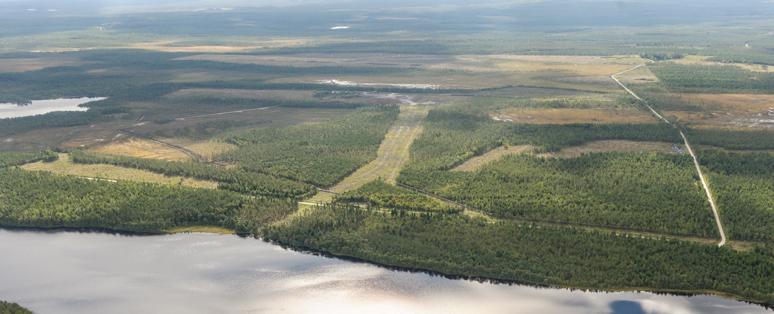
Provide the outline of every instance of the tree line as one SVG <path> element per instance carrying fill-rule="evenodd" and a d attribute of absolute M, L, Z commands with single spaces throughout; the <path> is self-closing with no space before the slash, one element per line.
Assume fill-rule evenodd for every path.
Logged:
<path fill-rule="evenodd" d="M 774 246 L 760 246 L 744 252 L 708 245 L 664 239 L 651 239 L 564 227 L 539 226 L 507 221 L 490 223 L 460 215 L 426 216 L 398 215 L 342 205 L 327 205 L 287 224 L 272 226 L 266 229 L 265 238 L 284 245 L 362 259 L 386 265 L 434 271 L 449 275 L 508 280 L 537 285 L 553 285 L 605 290 L 636 289 L 671 291 L 717 291 L 763 303 L 774 304 L 774 281 L 770 280 L 774 275 Z"/>
<path fill-rule="evenodd" d="M 132 232 L 157 233 L 177 227 L 196 226 L 218 226 L 231 229 L 244 234 L 257 234 L 264 224 L 282 218 L 293 211 L 296 205 L 293 200 L 260 197 L 250 198 L 229 191 L 186 188 L 125 181 L 109 182 L 14 169 L 0 169 L 0 192 L 3 196 L 0 200 L 0 225 L 14 227 L 62 228 L 93 228 Z"/>
<path fill-rule="evenodd" d="M 262 173 L 252 172 L 237 168 L 230 169 L 214 165 L 187 161 L 167 161 L 120 156 L 104 155 L 86 152 L 78 150 L 74 150 L 70 152 L 71 159 L 74 163 L 91 164 L 107 164 L 145 170 L 171 176 L 181 176 L 207 180 L 219 181 L 219 188 L 245 194 L 262 196 L 297 199 L 311 195 L 315 192 L 314 188 L 310 185 Z"/>
<path fill-rule="evenodd" d="M 744 91 L 769 93 L 774 91 L 774 73 L 758 72 L 749 71 L 733 65 L 688 65 L 673 63 L 660 63 L 649 67 L 658 78 L 664 86 L 671 90 L 699 92 L 716 92 L 720 91 L 739 92 Z"/>
<path fill-rule="evenodd" d="M 774 154 L 767 152 L 732 152 L 714 149 L 704 149 L 699 152 L 699 156 L 702 166 L 708 169 L 711 186 L 716 197 L 723 221 L 731 239 L 770 242 L 774 241 Z"/>
<path fill-rule="evenodd" d="M 56 153 L 52 151 L 47 150 L 45 151 L 23 152 L 0 152 L 0 168 L 15 166 L 19 166 L 24 164 L 41 161 L 45 161 L 49 162 L 54 161 L 59 157 Z"/>

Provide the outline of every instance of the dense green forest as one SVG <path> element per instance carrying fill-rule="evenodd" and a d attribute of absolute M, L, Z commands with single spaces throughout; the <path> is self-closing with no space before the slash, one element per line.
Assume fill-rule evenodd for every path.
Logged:
<path fill-rule="evenodd" d="M 635 154 L 613 153 L 597 153 L 569 159 L 547 158 L 524 155 L 508 156 L 473 173 L 463 172 L 442 172 L 429 170 L 404 172 L 401 176 L 401 182 L 411 186 L 421 187 L 500 218 L 614 227 L 627 229 L 656 231 L 668 234 L 682 234 L 715 237 L 716 233 L 709 207 L 696 180 L 690 157 L 649 153 Z"/>
<path fill-rule="evenodd" d="M 227 141 L 238 146 L 237 150 L 226 153 L 219 158 L 224 161 L 236 163 L 248 171 L 261 171 L 323 186 L 330 186 L 376 157 L 376 152 L 388 129 L 397 118 L 399 111 L 398 106 L 381 106 L 362 109 L 337 120 L 316 124 L 292 126 L 284 128 L 257 129 L 232 137 Z"/>
<path fill-rule="evenodd" d="M 774 178 L 774 153 L 770 152 L 735 152 L 716 149 L 703 149 L 697 152 L 701 165 L 712 171 L 727 175 L 734 175 L 755 176 L 765 178 Z"/>
<path fill-rule="evenodd" d="M 295 67 L 241 64 L 218 62 L 176 60 L 192 54 L 158 52 L 139 50 L 94 50 L 75 53 L 59 53 L 58 57 L 78 59 L 78 63 L 68 66 L 61 66 L 17 73 L 0 73 L 0 82 L 3 92 L 0 96 L 0 103 L 27 103 L 32 100 L 79 97 L 105 97 L 109 99 L 84 105 L 91 109 L 86 112 L 54 112 L 36 116 L 6 119 L 0 125 L 0 136 L 9 136 L 34 130 L 49 128 L 80 126 L 101 122 L 125 119 L 133 113 L 144 115 L 153 111 L 146 112 L 136 107 L 138 102 L 147 101 L 160 102 L 166 107 L 178 105 L 163 96 L 185 88 L 210 88 L 264 90 L 309 90 L 319 92 L 447 93 L 474 91 L 466 89 L 436 89 L 368 86 L 345 86 L 311 83 L 274 83 L 270 79 L 291 75 L 380 75 L 418 70 L 370 66 Z M 277 106 L 297 108 L 354 108 L 363 105 L 320 98 L 313 100 L 283 100 L 273 99 L 251 100 L 232 97 L 200 97 L 196 99 L 184 99 L 185 109 L 176 113 L 202 109 Z M 192 71 L 205 71 L 214 75 L 211 79 L 200 81 L 178 81 L 176 77 Z M 201 132 L 202 127 L 174 132 L 160 133 L 156 135 L 179 135 L 200 138 L 212 135 Z M 20 57 L 12 55 L 0 55 L 0 57 Z M 169 121 L 175 117 L 161 117 Z"/>
<path fill-rule="evenodd" d="M 4 86 L 4 93 L 0 98 L 0 102 L 28 102 L 35 99 L 42 99 L 76 97 L 107 97 L 133 99 L 147 99 L 165 94 L 180 88 L 184 84 L 166 83 L 174 80 L 175 75 L 182 71 L 199 71 L 243 73 L 243 79 L 260 82 L 266 79 L 282 75 L 323 74 L 332 75 L 355 74 L 371 75 L 411 71 L 392 67 L 365 67 L 343 66 L 299 67 L 182 60 L 177 59 L 191 54 L 155 52 L 139 50 L 103 50 L 81 52 L 76 55 L 84 63 L 76 66 L 62 66 L 18 73 L 0 73 L 0 86 Z M 110 75 L 93 74 L 89 70 L 96 70 L 110 68 Z M 142 80 L 137 79 L 138 74 L 143 76 Z"/>
<path fill-rule="evenodd" d="M 484 112 L 477 110 L 458 111 L 457 108 L 441 108 L 431 110 L 424 122 L 425 129 L 423 133 L 411 146 L 412 164 L 406 169 L 430 169 L 443 170 L 450 169 L 470 158 L 484 153 L 500 145 L 533 145 L 545 151 L 556 151 L 564 147 L 579 145 L 592 141 L 613 139 L 643 141 L 658 141 L 679 143 L 681 141 L 677 132 L 666 124 L 586 124 L 552 125 L 516 124 L 495 122 Z"/>
<path fill-rule="evenodd" d="M 0 152 L 0 168 L 10 167 L 11 166 L 19 166 L 28 163 L 40 161 L 55 161 L 58 157 L 57 153 L 50 151 L 39 151 L 35 152 Z"/>
<path fill-rule="evenodd" d="M 444 213 L 460 213 L 462 209 L 445 203 L 439 200 L 433 199 L 424 195 L 391 185 L 379 180 L 369 183 L 356 190 L 346 192 L 336 196 L 335 201 L 342 203 L 348 203 L 367 204 L 369 207 L 382 209 L 435 212 Z"/>
<path fill-rule="evenodd" d="M 167 186 L 130 182 L 106 182 L 66 176 L 60 176 L 42 172 L 31 172 L 15 169 L 1 169 L 0 177 L 0 225 L 13 227 L 72 228 L 94 228 L 121 231 L 157 233 L 175 227 L 207 225 L 229 228 L 241 233 L 255 234 L 264 223 L 281 218 L 295 209 L 295 202 L 289 200 L 265 198 L 248 198 L 232 192 Z"/>
<path fill-rule="evenodd" d="M 409 74 L 419 71 L 433 71 L 392 67 L 366 66 L 335 66 L 301 67 L 186 60 L 179 59 L 193 54 L 188 53 L 172 53 L 141 50 L 120 50 L 115 49 L 86 51 L 75 53 L 61 53 L 60 58 L 73 57 L 83 62 L 77 65 L 53 67 L 17 73 L 0 73 L 0 86 L 3 86 L 3 93 L 0 97 L 0 102 L 26 103 L 32 100 L 77 97 L 106 97 L 125 100 L 149 100 L 185 88 L 283 89 L 294 90 L 397 92 L 426 93 L 444 93 L 470 91 L 466 89 L 438 89 L 360 86 L 340 86 L 310 83 L 273 83 L 270 79 L 284 76 L 319 75 L 364 75 Z M 210 80 L 190 82 L 182 82 L 175 80 L 177 75 L 192 71 L 204 71 L 219 75 Z M 104 71 L 108 69 L 110 75 L 92 71 Z"/>
<path fill-rule="evenodd" d="M 709 108 L 684 100 L 681 93 L 774 93 L 774 73 L 753 72 L 734 65 L 684 65 L 670 60 L 697 56 L 720 62 L 746 62 L 774 66 L 773 6 L 766 1 L 597 1 L 495 1 L 499 4 L 461 3 L 434 10 L 399 2 L 337 9 L 328 4 L 251 8 L 188 10 L 197 4 L 164 3 L 161 9 L 143 12 L 156 4 L 130 5 L 114 12 L 116 0 L 102 7 L 74 1 L 71 6 L 49 10 L 13 3 L 0 13 L 0 103 L 75 97 L 108 97 L 85 105 L 87 112 L 61 112 L 0 120 L 0 149 L 52 149 L 69 152 L 73 163 L 113 165 L 218 182 L 218 189 L 199 189 L 143 183 L 81 178 L 19 169 L 23 163 L 54 160 L 58 155 L 51 151 L 0 153 L 0 227 L 85 228 L 158 234 L 177 227 L 218 226 L 294 248 L 351 257 L 393 266 L 533 284 L 592 289 L 652 289 L 673 292 L 730 294 L 774 306 L 774 156 L 770 153 L 729 152 L 721 150 L 774 150 L 774 131 L 697 128 L 667 114 L 678 129 L 650 118 L 641 124 L 517 124 L 492 119 L 515 108 L 605 109 L 625 113 L 644 105 L 618 87 L 607 75 L 648 59 L 656 61 L 647 65 L 660 80 L 631 72 L 632 88 L 658 110 L 709 113 Z M 371 105 L 388 101 L 432 106 L 410 151 L 410 162 L 401 169 L 397 186 L 378 180 L 336 196 L 332 204 L 298 211 L 297 202 L 315 194 L 316 187 L 330 187 L 375 158 L 389 127 L 401 130 L 398 106 Z M 716 248 L 717 228 L 690 157 L 682 154 L 636 153 L 597 153 L 568 158 L 563 149 L 605 139 L 682 144 L 679 128 L 697 148 L 731 243 Z M 81 150 L 121 140 L 120 134 L 190 143 L 218 156 L 211 162 L 176 162 L 97 154 Z M 494 148 L 529 145 L 524 154 L 506 156 L 477 168 L 475 172 L 451 171 L 457 166 Z M 16 304 L 0 302 L 0 314 L 23 312 Z M 213 139 L 236 145 L 234 151 L 210 152 L 230 145 L 210 145 Z M 333 79 L 362 83 L 344 86 L 319 82 Z M 228 112 L 263 107 L 283 107 L 264 111 Z M 669 144 L 641 146 L 667 150 Z M 334 25 L 348 25 L 346 30 L 329 29 Z M 465 204 L 467 212 L 451 203 Z"/>
<path fill-rule="evenodd" d="M 266 174 L 247 171 L 237 168 L 227 168 L 215 165 L 195 162 L 179 162 L 97 154 L 74 150 L 70 155 L 73 162 L 87 164 L 109 164 L 126 167 L 146 170 L 170 176 L 182 176 L 215 181 L 219 182 L 219 188 L 246 194 L 264 196 L 296 199 L 311 195 L 316 191 L 310 185 Z"/>
<path fill-rule="evenodd" d="M 484 113 L 475 109 L 456 110 L 452 107 L 431 110 L 426 120 L 424 133 L 411 146 L 412 162 L 402 171 L 398 181 L 409 186 L 422 188 L 501 218 L 581 224 L 714 237 L 716 233 L 709 208 L 697 183 L 690 159 L 686 156 L 674 156 L 654 154 L 628 154 L 614 153 L 586 155 L 579 158 L 566 159 L 544 158 L 529 156 L 511 156 L 489 165 L 474 173 L 447 171 L 471 157 L 482 154 L 500 145 L 533 145 L 547 152 L 596 140 L 620 139 L 648 141 L 680 142 L 678 133 L 666 124 L 614 125 L 583 124 L 571 125 L 534 125 L 499 123 L 493 121 Z"/>
<path fill-rule="evenodd" d="M 732 239 L 769 242 L 774 241 L 774 154 L 765 152 L 729 152 L 718 150 L 703 150 L 698 153 L 703 166 L 710 170 L 710 179 L 724 223 L 729 234 Z"/>
<path fill-rule="evenodd" d="M 774 242 L 774 172 L 770 169 L 767 176 L 724 175 L 711 173 L 709 176 L 719 209 L 727 231 L 731 239 L 759 241 L 770 243 Z"/>
<path fill-rule="evenodd" d="M 98 121 L 108 121 L 113 117 L 110 115 L 104 115 L 97 111 L 93 110 L 85 112 L 52 112 L 47 114 L 25 117 L 3 119 L 3 121 L 0 125 L 0 136 L 8 136 L 25 132 L 46 128 L 67 127 L 84 125 Z"/>
<path fill-rule="evenodd" d="M 144 133 L 145 137 L 160 138 L 182 138 L 194 140 L 205 140 L 216 136 L 224 132 L 238 128 L 251 127 L 258 127 L 271 121 L 262 120 L 254 121 L 215 120 L 198 123 L 193 125 L 174 128 L 167 128 Z M 171 118 L 159 118 L 154 120 L 155 123 L 162 124 L 168 123 L 175 120 Z"/>
<path fill-rule="evenodd" d="M 687 65 L 672 63 L 658 63 L 649 67 L 660 80 L 662 84 L 670 90 L 698 92 L 718 92 L 722 91 L 733 92 L 752 92 L 771 93 L 774 85 L 774 73 L 758 72 L 754 72 L 731 65 L 722 66 L 710 65 Z"/>
<path fill-rule="evenodd" d="M 568 286 L 595 289 L 638 289 L 645 287 L 666 291 L 714 291 L 734 294 L 757 302 L 774 303 L 774 281 L 770 280 L 774 274 L 774 247 L 758 247 L 748 252 L 739 252 L 724 248 L 671 240 L 647 239 L 567 228 L 538 226 L 508 221 L 491 223 L 458 215 L 450 216 L 398 216 L 339 205 L 321 208 L 294 220 L 290 224 L 276 225 L 267 229 L 266 238 L 284 245 L 314 250 L 321 250 L 336 255 L 359 258 L 387 265 L 419 269 L 431 269 L 446 274 L 512 280 L 531 284 Z"/>
<path fill-rule="evenodd" d="M 774 150 L 774 131 L 768 130 L 730 130 L 702 128 L 689 128 L 684 131 L 693 144 L 706 145 L 719 147 L 736 150 Z"/>
<path fill-rule="evenodd" d="M 32 314 L 32 312 L 21 306 L 19 304 L 3 301 L 0 300 L 0 314 Z"/>

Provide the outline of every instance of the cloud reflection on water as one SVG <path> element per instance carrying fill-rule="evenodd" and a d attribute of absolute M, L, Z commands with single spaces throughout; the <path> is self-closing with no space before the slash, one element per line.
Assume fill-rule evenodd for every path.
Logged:
<path fill-rule="evenodd" d="M 667 296 L 644 293 L 599 293 L 484 283 L 464 280 L 453 280 L 421 273 L 395 271 L 363 263 L 357 263 L 278 249 L 273 245 L 261 241 L 221 235 L 185 234 L 166 236 L 134 237 L 87 233 L 42 233 L 0 230 L 0 251 L 10 258 L 0 258 L 0 296 L 24 304 L 41 313 L 135 313 L 142 312 L 175 313 L 505 313 L 723 313 L 731 312 L 764 313 L 764 308 L 709 296 L 697 297 Z"/>

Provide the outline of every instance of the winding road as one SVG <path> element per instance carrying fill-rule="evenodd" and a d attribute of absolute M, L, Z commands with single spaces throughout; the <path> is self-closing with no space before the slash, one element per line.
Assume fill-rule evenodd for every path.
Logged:
<path fill-rule="evenodd" d="M 677 130 L 684 142 L 684 144 L 691 156 L 702 186 L 705 192 L 713 213 L 721 239 L 717 246 L 721 247 L 724 246 L 727 241 L 718 210 L 715 201 L 704 174 L 701 169 L 698 159 L 687 138 L 682 130 L 660 114 L 656 110 L 619 80 L 617 76 L 633 71 L 646 66 L 645 64 L 639 64 L 639 65 L 624 71 L 614 74 L 610 76 L 614 81 L 628 93 L 643 104 L 656 117 L 663 122 L 671 126 Z"/>

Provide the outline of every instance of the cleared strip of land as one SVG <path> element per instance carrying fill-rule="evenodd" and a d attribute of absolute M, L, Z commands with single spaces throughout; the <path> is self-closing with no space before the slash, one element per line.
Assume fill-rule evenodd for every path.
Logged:
<path fill-rule="evenodd" d="M 517 146 L 501 146 L 479 156 L 474 157 L 454 168 L 452 171 L 474 172 L 487 164 L 498 160 L 505 156 L 533 152 L 534 147 L 530 145 L 521 145 Z"/>
<path fill-rule="evenodd" d="M 575 158 L 588 153 L 619 152 L 635 153 L 644 152 L 653 152 L 669 154 L 680 154 L 684 152 L 682 146 L 664 142 L 633 141 L 625 140 L 604 140 L 591 142 L 581 145 L 564 148 L 555 153 L 545 154 L 548 156 L 562 158 Z"/>
<path fill-rule="evenodd" d="M 409 161 L 410 155 L 410 147 L 413 142 L 422 132 L 422 122 L 429 111 L 428 107 L 421 106 L 403 105 L 397 120 L 387 133 L 377 152 L 377 158 L 359 169 L 330 189 L 334 193 L 340 193 L 356 189 L 374 180 L 382 179 L 389 183 L 394 184 L 403 165 Z M 319 193 L 306 202 L 313 203 L 322 203 L 331 201 L 333 197 L 332 193 Z"/>
<path fill-rule="evenodd" d="M 539 154 L 536 156 L 559 158 L 575 158 L 588 153 L 621 152 L 655 152 L 669 154 L 679 154 L 684 152 L 682 146 L 664 142 L 628 141 L 630 140 L 603 140 L 599 141 L 593 141 L 582 145 L 569 147 L 564 148 L 557 152 Z M 473 172 L 490 163 L 509 155 L 524 154 L 533 154 L 535 147 L 529 145 L 508 146 L 501 146 L 479 156 L 474 157 L 451 170 L 456 171 Z"/>
<path fill-rule="evenodd" d="M 152 183 L 175 186 L 179 185 L 196 188 L 201 188 L 216 189 L 218 186 L 217 182 L 174 176 L 166 176 L 148 171 L 103 164 L 77 164 L 72 162 L 68 154 L 60 154 L 58 160 L 54 162 L 38 162 L 24 165 L 22 168 L 30 171 L 44 171 L 58 174 L 76 176 L 86 178 L 93 180 L 102 180 L 112 182 L 119 180 Z"/>

